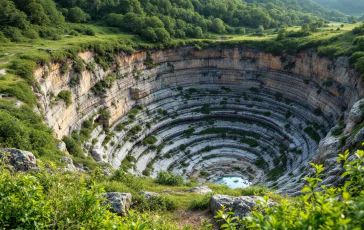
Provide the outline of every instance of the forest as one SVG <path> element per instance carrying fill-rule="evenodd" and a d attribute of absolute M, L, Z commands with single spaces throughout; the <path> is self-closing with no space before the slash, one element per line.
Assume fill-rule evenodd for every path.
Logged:
<path fill-rule="evenodd" d="M 311 0 L 276 0 L 272 1 L 256 0 L 153 0 L 113 0 L 109 1 L 99 0 L 95 1 L 77 0 L 73 1 L 63 0 L 37 0 L 33 1 L 25 0 L 1 0 L 0 5 L 0 42 L 9 40 L 17 42 L 27 39 L 35 39 L 39 37 L 54 40 L 61 39 L 61 34 L 77 32 L 69 30 L 70 26 L 66 26 L 66 22 L 77 23 L 88 23 L 121 28 L 125 31 L 140 35 L 147 40 L 155 42 L 163 42 L 171 38 L 202 38 L 206 33 L 231 34 L 244 32 L 246 28 L 277 28 L 311 23 L 318 20 L 347 21 L 347 17 L 336 10 L 328 10 Z M 95 32 L 88 30 L 83 32 L 91 35 Z"/>

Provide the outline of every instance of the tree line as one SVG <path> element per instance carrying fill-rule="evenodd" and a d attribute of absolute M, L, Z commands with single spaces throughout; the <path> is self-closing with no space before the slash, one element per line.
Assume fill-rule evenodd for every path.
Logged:
<path fill-rule="evenodd" d="M 323 18 L 329 20 L 345 20 L 345 16 L 337 11 L 330 11 L 325 9 L 311 0 L 275 0 L 271 1 L 261 0 L 139 0 L 97 0 L 93 1 L 81 0 L 0 0 L 0 42 L 9 39 L 13 41 L 20 41 L 22 37 L 34 39 L 39 37 L 56 40 L 60 38 L 61 33 L 68 32 L 64 30 L 66 22 L 77 23 L 96 23 L 107 26 L 119 27 L 123 30 L 137 34 L 150 41 L 163 42 L 172 38 L 182 38 L 189 37 L 198 38 L 209 32 L 220 34 L 244 32 L 244 27 L 255 28 L 277 28 L 285 26 L 308 24 Z M 87 34 L 92 35 L 90 31 L 80 31 Z"/>

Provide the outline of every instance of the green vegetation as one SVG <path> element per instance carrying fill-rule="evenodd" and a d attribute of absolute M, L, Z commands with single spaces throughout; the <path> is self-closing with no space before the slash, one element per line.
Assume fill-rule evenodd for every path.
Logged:
<path fill-rule="evenodd" d="M 319 3 L 325 7 L 331 9 L 335 9 L 347 14 L 354 15 L 356 15 L 363 14 L 364 10 L 364 2 L 353 0 L 348 0 L 344 1 L 338 0 L 316 0 L 317 3 Z M 363 20 L 364 18 L 362 17 L 360 18 L 352 16 L 348 18 L 348 21 L 351 22 L 355 20 Z"/>
<path fill-rule="evenodd" d="M 59 157 L 61 156 L 61 152 L 56 148 L 56 141 L 52 136 L 52 130 L 42 122 L 42 117 L 33 112 L 33 108 L 27 105 L 23 105 L 19 108 L 15 108 L 13 100 L 0 100 L 0 146 L 7 148 L 16 148 L 33 152 L 36 157 L 40 157 L 48 161 L 57 162 Z"/>
<path fill-rule="evenodd" d="M 34 93 L 42 93 L 33 75 L 38 66 L 51 66 L 51 62 L 60 64 L 61 77 L 66 77 L 71 70 L 69 85 L 73 91 L 63 90 L 53 98 L 63 100 L 67 106 L 72 105 L 72 93 L 80 84 L 82 71 L 94 72 L 99 67 L 111 73 L 91 88 L 95 96 L 100 96 L 113 86 L 116 79 L 125 78 L 118 73 L 119 65 L 114 54 L 131 54 L 135 49 L 148 51 L 145 67 L 155 68 L 151 50 L 159 50 L 181 46 L 190 46 L 199 51 L 211 46 L 255 48 L 275 55 L 286 54 L 296 55 L 302 50 L 310 49 L 322 56 L 333 58 L 344 55 L 350 57 L 350 62 L 358 72 L 364 74 L 364 26 L 353 22 L 361 18 L 347 17 L 336 11 L 327 10 L 310 0 L 293 1 L 281 0 L 270 1 L 256 0 L 235 1 L 223 0 L 153 0 L 93 1 L 39 0 L 35 1 L 1 0 L 0 5 L 0 69 L 6 69 L 6 75 L 0 75 L 0 93 L 8 96 L 0 101 L 0 146 L 31 151 L 43 162 L 60 164 L 59 159 L 63 154 L 56 147 L 57 140 L 52 136 L 52 130 L 43 123 L 43 118 L 33 111 L 37 101 Z M 117 217 L 100 204 L 104 201 L 100 195 L 104 190 L 113 191 L 132 192 L 135 198 L 135 208 L 139 211 L 171 211 L 180 205 L 196 210 L 206 209 L 210 196 L 189 195 L 177 196 L 167 195 L 146 200 L 137 195 L 142 188 L 160 192 L 164 190 L 187 190 L 187 186 L 182 177 L 161 171 L 155 181 L 134 177 L 119 170 L 110 178 L 94 174 L 90 177 L 71 173 L 59 174 L 42 169 L 37 173 L 16 173 L 0 168 L 0 227 L 7 229 L 17 228 L 32 229 L 52 228 L 57 229 L 109 229 L 113 228 L 128 229 L 176 229 L 164 212 L 162 218 L 147 212 L 143 214 L 132 211 L 128 218 Z M 290 210 L 284 203 L 281 210 L 273 213 L 266 210 L 273 223 L 287 224 L 278 214 L 287 211 L 287 219 L 291 217 L 297 225 L 290 228 L 306 228 L 305 219 L 298 216 L 301 211 L 319 219 L 321 212 L 319 204 L 331 205 L 332 213 L 324 212 L 330 223 L 354 226 L 357 216 L 352 214 L 356 210 L 351 201 L 359 195 L 350 191 L 348 195 L 339 189 L 334 191 L 329 190 L 309 197 L 312 205 L 306 208 L 305 203 L 294 203 Z M 96 164 L 91 157 L 86 157 L 81 147 L 84 142 L 90 139 L 94 124 L 92 119 L 84 121 L 82 129 L 62 138 L 75 163 L 81 163 L 93 170 L 101 164 Z M 207 129 L 199 134 L 237 135 L 242 137 L 241 142 L 257 148 L 259 134 L 242 134 L 229 130 Z M 211 185 L 215 193 L 235 195 L 269 195 L 267 189 L 253 187 L 243 190 L 230 190 L 225 187 Z M 140 108 L 134 108 L 128 114 L 129 120 L 116 126 L 118 133 L 134 122 Z M 314 125 L 303 130 L 316 142 L 320 141 L 319 129 Z M 86 64 L 77 53 L 93 50 L 95 56 L 93 62 Z M 160 153 L 165 144 L 153 146 L 158 140 L 153 136 L 149 136 L 141 144 L 150 145 Z M 124 171 L 134 167 L 136 159 L 129 154 L 121 164 Z M 133 125 L 127 132 L 128 139 L 140 133 L 143 128 L 139 125 Z M 285 167 L 278 167 L 271 171 L 269 180 L 274 180 L 285 171 Z M 262 227 L 267 219 L 255 213 L 248 224 L 260 223 Z M 96 121 L 102 122 L 111 119 L 108 110 L 101 110 Z M 348 222 L 342 221 L 337 209 L 346 210 L 350 207 L 353 211 L 344 213 L 352 219 Z M 287 72 L 295 67 L 295 62 L 288 62 L 283 55 L 281 59 Z M 209 115 L 213 109 L 208 104 L 194 111 Z M 280 157 L 273 160 L 275 165 L 286 165 L 287 158 L 284 153 Z M 102 145 L 107 145 L 114 134 L 105 129 L 106 135 Z M 253 164 L 264 169 L 267 163 L 259 157 Z M 199 91 L 190 87 L 183 96 L 188 100 L 191 94 Z M 333 131 L 333 135 L 342 135 L 343 127 L 338 125 Z M 142 174 L 149 177 L 152 170 L 149 164 Z M 139 69 L 133 69 L 133 75 L 137 80 L 141 77 Z M 171 74 L 175 71 L 174 63 L 166 63 Z M 168 110 L 158 109 L 159 115 L 168 116 Z M 24 102 L 19 108 L 13 106 L 17 99 Z M 340 145 L 344 146 L 349 135 L 340 139 Z M 189 127 L 185 136 L 191 136 L 195 130 Z M 356 134 L 363 125 L 358 125 L 351 135 Z M 221 86 L 221 91 L 230 92 L 230 88 Z M 207 146 L 200 151 L 211 151 L 213 147 Z M 259 93 L 259 88 L 251 88 L 251 93 Z M 324 87 L 331 87 L 333 82 L 325 82 Z M 327 202 L 329 196 L 335 193 L 335 198 Z M 315 110 L 316 115 L 321 116 L 323 111 Z M 293 114 L 288 110 L 286 118 L 290 118 Z M 262 112 L 263 116 L 270 116 L 270 112 Z M 338 205 L 337 197 L 345 201 Z M 185 151 L 187 146 L 181 145 L 180 150 Z M 187 162 L 181 161 L 181 166 L 188 166 Z M 207 172 L 200 172 L 201 176 L 208 176 Z M 327 20 L 341 21 L 333 24 Z M 42 78 L 49 76 L 47 70 Z M 220 102 L 226 106 L 227 99 Z M 351 170 L 347 175 L 352 175 L 355 170 Z M 348 21 L 353 24 L 341 24 Z M 210 94 L 219 94 L 216 90 Z M 168 152 L 165 157 L 172 157 Z M 337 215 L 334 220 L 330 215 Z M 278 95 L 277 100 L 284 99 Z M 310 83 L 306 78 L 305 83 Z"/>
<path fill-rule="evenodd" d="M 304 133 L 305 131 L 309 136 L 312 139 L 318 143 L 319 143 L 320 139 L 321 139 L 319 134 L 316 132 L 314 128 L 310 126 L 311 127 L 307 127 L 304 129 Z"/>
<path fill-rule="evenodd" d="M 251 147 L 253 148 L 254 147 L 258 147 L 259 145 L 257 141 L 253 139 L 245 138 L 243 138 L 239 140 L 241 141 L 239 142 L 247 144 Z"/>
<path fill-rule="evenodd" d="M 145 138 L 142 143 L 144 144 L 142 145 L 152 145 L 156 143 L 157 142 L 157 138 L 154 136 L 150 136 L 146 138 Z"/>
<path fill-rule="evenodd" d="M 66 106 L 68 106 L 72 104 L 72 95 L 71 91 L 66 90 L 62 90 L 58 95 L 57 97 L 60 99 L 62 99 L 66 104 Z"/>
<path fill-rule="evenodd" d="M 75 36 L 79 33 L 94 36 L 96 31 L 89 27 L 79 27 L 69 28 L 65 27 L 66 21 L 73 23 L 98 22 L 137 34 L 150 41 L 163 43 L 167 42 L 172 38 L 181 38 L 190 37 L 199 38 L 208 32 L 212 32 L 220 34 L 229 33 L 238 33 L 245 31 L 245 27 L 258 28 L 257 34 L 262 34 L 265 28 L 276 28 L 284 26 L 291 26 L 311 22 L 323 17 L 328 20 L 346 20 L 346 16 L 336 11 L 329 11 L 310 0 L 286 3 L 282 0 L 267 3 L 263 1 L 237 1 L 191 0 L 177 1 L 165 0 L 139 1 L 135 0 L 103 2 L 88 4 L 81 2 L 71 2 L 63 0 L 44 0 L 33 3 L 19 1 L 3 0 L 1 7 L 0 16 L 3 20 L 0 29 L 3 41 L 8 39 L 16 42 L 40 37 L 55 40 L 61 40 L 61 34 L 65 32 Z"/>
<path fill-rule="evenodd" d="M 343 185 L 337 188 L 322 186 L 320 190 L 317 190 L 319 183 L 322 182 L 321 176 L 324 169 L 323 165 L 311 164 L 315 169 L 314 178 L 306 177 L 305 179 L 308 183 L 302 190 L 303 195 L 293 200 L 284 199 L 278 204 L 270 207 L 267 202 L 269 198 L 265 196 L 265 201 L 261 202 L 255 210 L 251 212 L 249 216 L 242 219 L 238 217 L 233 217 L 233 212 L 224 213 L 223 209 L 214 217 L 222 224 L 221 229 L 230 229 L 234 230 L 239 229 L 313 229 L 362 229 L 363 218 L 359 213 L 363 211 L 364 197 L 363 191 L 364 185 L 363 175 L 364 151 L 359 149 L 354 155 L 355 159 L 352 161 L 348 161 L 349 151 L 347 151 L 343 154 L 339 154 L 338 162 L 343 162 L 345 171 L 341 176 L 349 178 Z"/>
<path fill-rule="evenodd" d="M 184 184 L 184 181 L 182 177 L 177 175 L 175 175 L 170 172 L 168 172 L 160 171 L 157 176 L 156 181 L 156 183 L 164 185 L 175 186 L 180 186 Z"/>

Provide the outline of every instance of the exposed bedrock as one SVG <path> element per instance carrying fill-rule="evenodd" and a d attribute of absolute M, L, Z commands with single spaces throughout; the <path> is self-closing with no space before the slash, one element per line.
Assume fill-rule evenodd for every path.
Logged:
<path fill-rule="evenodd" d="M 105 71 L 97 65 L 93 71 L 86 70 L 79 75 L 80 83 L 72 88 L 68 82 L 77 75 L 72 71 L 62 75 L 59 64 L 53 64 L 51 68 L 43 67 L 38 69 L 36 74 L 42 93 L 38 95 L 47 123 L 54 128 L 56 137 L 60 138 L 81 127 L 83 121 L 92 118 L 99 121 L 99 110 L 107 110 L 110 114 L 110 119 L 101 121 L 104 127 L 109 127 L 110 132 L 104 132 L 100 125 L 93 131 L 91 140 L 84 144 L 85 153 L 93 156 L 95 160 L 108 162 L 115 168 L 123 167 L 133 173 L 154 176 L 161 170 L 170 170 L 187 178 L 196 178 L 201 182 L 213 181 L 223 174 L 239 175 L 253 183 L 261 183 L 276 189 L 280 192 L 293 193 L 299 189 L 302 177 L 308 173 L 307 166 L 311 160 L 330 163 L 336 157 L 332 154 L 326 158 L 325 142 L 335 142 L 332 132 L 333 127 L 341 122 L 347 126 L 343 135 L 347 135 L 362 122 L 351 108 L 362 96 L 363 90 L 360 84 L 360 77 L 350 67 L 347 58 L 343 57 L 333 60 L 318 57 L 316 53 L 307 51 L 295 56 L 275 56 L 254 50 L 241 48 L 228 49 L 214 48 L 198 51 L 190 47 L 155 52 L 150 55 L 142 51 L 129 55 L 124 54 L 114 55 L 115 62 L 109 70 Z M 115 82 L 101 94 L 95 92 L 92 87 L 109 76 L 115 76 Z M 58 101 L 51 95 L 56 95 L 62 90 L 71 90 L 73 103 L 67 107 L 64 102 Z M 90 52 L 78 54 L 88 63 L 94 62 L 94 55 Z M 337 146 L 332 152 L 338 153 L 342 147 Z M 148 58 L 148 67 L 144 64 Z M 44 72 L 49 72 L 46 78 Z"/>

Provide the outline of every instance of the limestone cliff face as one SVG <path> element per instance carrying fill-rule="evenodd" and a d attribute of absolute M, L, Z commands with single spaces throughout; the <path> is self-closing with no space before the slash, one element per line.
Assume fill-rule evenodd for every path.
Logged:
<path fill-rule="evenodd" d="M 338 111 L 338 106 L 350 107 L 363 95 L 363 90 L 360 86 L 360 79 L 350 67 L 347 58 L 343 57 L 333 60 L 320 57 L 315 53 L 307 51 L 300 53 L 296 56 L 275 56 L 255 50 L 240 48 L 229 49 L 211 48 L 200 51 L 187 47 L 184 48 L 153 52 L 152 57 L 155 63 L 156 67 L 148 70 L 144 64 L 148 54 L 143 51 L 138 51 L 131 55 L 119 54 L 115 58 L 119 66 L 117 73 L 115 62 L 109 70 L 105 71 L 97 65 L 93 72 L 86 70 L 79 74 L 80 83 L 72 89 L 69 85 L 71 78 L 77 75 L 72 70 L 62 75 L 60 71 L 61 66 L 57 63 L 53 63 L 50 70 L 46 67 L 39 67 L 35 73 L 36 80 L 40 83 L 42 93 L 38 96 L 46 118 L 46 122 L 54 129 L 57 138 L 67 135 L 74 129 L 79 128 L 82 121 L 96 114 L 101 109 L 107 109 L 111 115 L 110 123 L 114 122 L 124 115 L 136 103 L 138 99 L 162 88 L 179 84 L 188 84 L 201 83 L 209 81 L 220 84 L 234 84 L 243 82 L 251 87 L 263 85 L 273 91 L 286 93 L 296 100 L 307 100 L 309 105 L 321 107 L 323 111 L 336 117 L 342 112 Z M 110 72 L 120 76 L 104 96 L 95 96 L 90 89 L 99 81 L 105 78 Z M 57 95 L 62 90 L 72 90 L 73 104 L 67 107 L 64 102 L 55 101 L 53 95 Z M 95 61 L 92 53 L 87 52 L 78 54 L 87 63 Z M 290 82 L 288 76 L 285 82 L 281 76 L 298 75 L 302 77 L 302 82 Z M 311 82 L 305 85 L 304 80 Z M 44 76 L 44 72 L 48 72 L 48 76 Z M 321 95 L 316 92 L 324 91 Z M 309 84 L 315 84 L 314 88 Z M 304 95 L 297 91 L 303 91 Z"/>
<path fill-rule="evenodd" d="M 107 110 L 110 114 L 110 119 L 103 124 L 112 128 L 135 105 L 144 105 L 176 95 L 171 89 L 181 86 L 191 87 L 205 85 L 216 85 L 233 86 L 235 90 L 243 92 L 252 88 L 259 89 L 266 95 L 280 95 L 298 105 L 289 107 L 298 119 L 294 126 L 301 126 L 294 132 L 303 132 L 302 124 L 298 124 L 300 119 L 321 125 L 326 132 L 336 125 L 340 119 L 345 119 L 345 135 L 355 129 L 362 121 L 358 122 L 358 106 L 357 102 L 364 94 L 360 78 L 349 65 L 348 58 L 342 57 L 332 60 L 318 56 L 315 52 L 309 51 L 302 52 L 295 56 L 289 55 L 276 56 L 252 49 L 240 48 L 210 48 L 198 51 L 189 46 L 181 48 L 159 51 L 154 51 L 150 54 L 144 51 L 137 51 L 130 55 L 120 53 L 114 56 L 115 61 L 108 70 L 104 70 L 97 64 L 92 71 L 86 70 L 81 73 L 75 73 L 72 69 L 72 62 L 68 63 L 71 70 L 62 75 L 60 63 L 52 63 L 51 68 L 39 67 L 34 74 L 40 86 L 41 92 L 37 95 L 48 125 L 54 129 L 54 134 L 59 139 L 81 127 L 83 121 L 90 118 L 97 119 L 101 110 Z M 303 153 L 300 157 L 292 150 L 287 156 L 290 165 L 287 170 L 295 170 L 299 177 L 298 168 L 312 160 L 318 163 L 324 163 L 328 168 L 325 184 L 331 184 L 341 170 L 334 168 L 335 155 L 342 149 L 339 138 L 330 133 L 319 144 L 303 139 L 298 135 L 297 143 L 287 143 L 291 136 L 284 134 L 284 122 L 277 129 L 283 129 L 282 139 L 277 141 L 288 146 L 301 146 Z M 136 137 L 136 142 L 123 141 L 123 136 L 114 136 L 112 140 L 116 144 L 105 146 L 100 145 L 105 137 L 100 127 L 94 130 L 91 137 L 99 140 L 93 147 L 90 142 L 84 145 L 86 152 L 91 153 L 97 161 L 109 162 L 114 168 L 118 168 L 127 154 L 154 130 L 159 129 L 157 126 Z M 95 95 L 92 90 L 96 83 L 107 78 L 109 74 L 116 76 L 111 88 L 107 88 L 105 93 Z M 140 152 L 134 155 L 139 157 L 136 167 L 144 170 L 146 166 L 157 153 L 144 155 Z M 55 99 L 61 90 L 71 90 L 73 103 L 67 107 L 63 101 Z M 276 182 L 288 184 L 281 191 L 293 193 L 297 191 L 298 185 L 291 185 L 292 178 L 284 177 Z M 93 52 L 79 53 L 85 64 L 95 62 Z M 360 130 L 358 136 L 349 137 L 344 146 L 349 147 L 358 142 L 364 133 Z M 267 105 L 275 116 L 284 118 L 284 114 L 272 105 Z M 276 118 L 259 118 L 260 122 L 268 124 Z M 313 111 L 318 109 L 323 112 L 323 116 L 314 116 Z M 145 64 L 146 59 L 154 61 L 148 68 Z M 270 169 L 274 168 L 273 158 L 269 158 Z M 174 109 L 178 109 L 180 105 L 173 105 Z M 70 81 L 77 82 L 71 87 Z M 232 143 L 233 148 L 240 147 Z M 141 152 L 146 150 L 140 146 Z M 157 94 L 162 91 L 167 93 Z M 116 147 L 120 143 L 122 147 Z M 272 181 L 269 185 L 275 185 Z M 139 125 L 143 122 L 138 120 Z M 321 137 L 326 134 L 322 132 Z M 272 138 L 277 138 L 272 134 Z"/>

